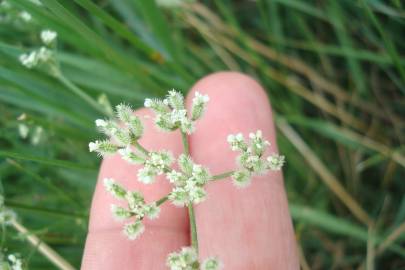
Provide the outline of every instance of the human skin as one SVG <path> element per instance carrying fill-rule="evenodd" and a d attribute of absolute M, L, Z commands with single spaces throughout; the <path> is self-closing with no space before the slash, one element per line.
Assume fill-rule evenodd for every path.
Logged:
<path fill-rule="evenodd" d="M 242 189 L 234 186 L 229 178 L 207 184 L 206 188 L 208 195 L 206 200 L 195 207 L 199 244 L 200 260 L 215 255 L 223 262 L 225 269 L 234 270 L 294 270 L 299 268 L 295 239 L 281 172 L 270 172 L 265 175 L 254 177 L 250 186 Z M 185 246 L 190 246 L 190 232 L 187 208 L 180 208 L 167 203 L 162 206 L 159 218 L 155 220 L 144 220 L 145 232 L 137 239 L 133 241 L 127 239 L 122 232 L 123 224 L 113 219 L 110 209 L 110 204 L 119 202 L 104 190 L 102 180 L 106 177 L 113 178 L 131 190 L 140 190 L 144 195 L 147 202 L 155 201 L 171 191 L 169 182 L 160 176 L 154 184 L 146 185 L 136 180 L 137 165 L 131 165 L 116 155 L 104 158 L 101 167 L 91 209 L 89 229 L 81 270 L 98 270 L 127 269 L 154 270 L 167 269 L 165 262 L 167 255 Z M 245 135 L 259 129 L 263 131 L 263 137 L 272 143 L 268 155 L 273 151 L 277 151 L 274 126 L 271 110 L 266 94 L 260 85 L 250 77 L 236 72 L 219 72 L 205 77 L 196 83 L 191 90 L 186 100 L 188 108 L 196 90 L 210 97 L 205 114 L 197 123 L 195 132 L 189 138 L 190 152 L 195 162 L 208 167 L 213 175 L 235 169 L 235 158 L 237 153 L 231 151 L 226 139 L 227 135 L 241 132 Z M 136 112 L 144 120 L 145 132 L 140 142 L 145 148 L 153 150 L 165 149 L 172 151 L 176 157 L 183 151 L 180 132 L 162 133 L 154 127 L 151 117 L 142 117 L 147 115 L 154 116 L 150 110 L 141 109 Z"/>

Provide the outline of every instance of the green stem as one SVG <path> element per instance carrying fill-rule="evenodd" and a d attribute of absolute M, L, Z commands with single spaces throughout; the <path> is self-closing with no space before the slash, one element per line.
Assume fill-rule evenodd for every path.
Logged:
<path fill-rule="evenodd" d="M 141 151 L 143 154 L 148 155 L 149 153 L 149 151 L 141 145 L 138 141 L 135 141 L 133 142 L 137 149 Z"/>
<path fill-rule="evenodd" d="M 55 72 L 54 73 L 56 78 L 64 85 L 75 94 L 81 98 L 96 110 L 108 116 L 112 116 L 107 112 L 103 109 L 101 105 L 96 102 L 93 98 L 84 91 L 77 86 L 67 78 L 59 71 Z"/>
<path fill-rule="evenodd" d="M 189 146 L 188 141 L 187 134 L 183 132 L 181 132 L 182 137 L 182 141 L 184 149 L 184 153 L 187 155 L 189 155 Z"/>
<path fill-rule="evenodd" d="M 191 235 L 191 242 L 194 249 L 196 250 L 196 251 L 198 255 L 198 245 L 197 228 L 195 216 L 194 208 L 191 202 L 188 206 L 189 219 L 190 223 Z"/>
<path fill-rule="evenodd" d="M 188 210 L 190 226 L 191 240 L 192 246 L 196 251 L 198 255 L 198 245 L 197 228 L 195 216 L 194 208 L 191 202 L 188 206 Z M 189 146 L 188 141 L 187 134 L 183 132 L 181 132 L 184 151 L 185 155 L 189 155 Z"/>
<path fill-rule="evenodd" d="M 226 178 L 230 176 L 234 173 L 234 171 L 231 171 L 227 172 L 220 174 L 212 176 L 211 181 L 215 181 L 220 180 L 224 178 Z"/>
<path fill-rule="evenodd" d="M 168 196 L 170 195 L 167 195 L 165 196 L 160 199 L 156 201 L 156 205 L 159 206 L 166 202 L 168 200 Z"/>

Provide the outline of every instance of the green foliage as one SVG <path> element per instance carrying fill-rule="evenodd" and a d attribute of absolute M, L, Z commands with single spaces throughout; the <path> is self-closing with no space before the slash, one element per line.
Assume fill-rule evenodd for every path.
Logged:
<path fill-rule="evenodd" d="M 88 211 L 97 173 L 98 160 L 88 152 L 87 143 L 94 137 L 93 120 L 104 116 L 93 106 L 104 96 L 103 110 L 122 101 L 141 107 L 145 97 L 160 97 L 169 89 L 176 88 L 185 92 L 203 75 L 226 69 L 240 70 L 255 77 L 266 88 L 277 117 L 279 147 L 286 156 L 285 180 L 300 249 L 304 252 L 300 263 L 313 269 L 358 269 L 397 269 L 403 267 L 405 234 L 404 135 L 405 49 L 404 22 L 405 12 L 400 1 L 305 1 L 293 0 L 221 1 L 188 2 L 184 6 L 162 7 L 150 0 L 112 0 L 106 1 L 74 0 L 41 0 L 44 5 L 38 6 L 27 0 L 7 0 L 13 5 L 11 9 L 0 8 L 0 176 L 6 205 L 17 212 L 21 223 L 75 266 L 79 268 L 87 227 Z M 65 81 L 39 70 L 27 70 L 17 61 L 20 54 L 40 46 L 39 33 L 43 28 L 58 31 L 58 59 Z M 55 269 L 51 263 L 11 228 L 6 227 L 4 246 L 29 258 L 30 269 Z M 18 15 L 24 9 L 34 18 L 26 24 Z M 18 134 L 22 124 L 30 130 L 24 139 Z"/>

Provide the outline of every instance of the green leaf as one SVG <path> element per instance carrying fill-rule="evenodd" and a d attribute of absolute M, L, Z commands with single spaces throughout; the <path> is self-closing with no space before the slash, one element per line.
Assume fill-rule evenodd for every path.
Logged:
<path fill-rule="evenodd" d="M 93 167 L 94 166 L 75 163 L 69 161 L 63 160 L 49 159 L 42 157 L 35 156 L 24 154 L 26 153 L 20 153 L 5 151 L 0 151 L 0 157 L 5 157 L 23 160 L 31 161 L 47 165 L 71 169 L 89 171 L 94 171 L 97 169 Z"/>

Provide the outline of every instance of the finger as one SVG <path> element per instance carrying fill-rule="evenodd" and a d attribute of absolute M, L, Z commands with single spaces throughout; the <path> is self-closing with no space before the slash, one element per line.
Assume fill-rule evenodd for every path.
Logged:
<path fill-rule="evenodd" d="M 169 253 L 179 249 L 180 247 L 189 245 L 188 220 L 186 211 L 182 208 L 177 208 L 167 203 L 161 206 L 160 218 L 153 220 L 144 219 L 145 232 L 136 239 L 131 241 L 122 233 L 123 223 L 116 221 L 111 215 L 110 204 L 117 204 L 118 200 L 112 197 L 110 193 L 106 192 L 103 183 L 103 178 L 113 178 L 122 185 L 131 190 L 139 190 L 144 194 L 146 202 L 156 201 L 170 192 L 170 183 L 163 177 L 158 177 L 156 183 L 148 185 L 143 184 L 137 181 L 137 171 L 140 166 L 127 164 L 118 154 L 104 159 L 101 166 L 91 209 L 89 229 L 82 266 L 84 270 L 138 269 L 142 270 L 159 269 L 166 269 L 165 264 L 166 257 Z M 142 117 L 149 113 L 145 108 L 136 113 L 141 116 L 145 126 L 145 134 L 139 142 L 149 150 L 170 150 L 176 156 L 182 152 L 181 138 L 178 132 L 164 133 L 156 130 L 151 119 Z"/>
<path fill-rule="evenodd" d="M 196 207 L 196 213 L 200 254 L 200 258 L 216 255 L 224 262 L 226 269 L 298 269 L 297 256 L 294 235 L 281 173 L 271 172 L 264 176 L 254 177 L 250 186 L 244 189 L 235 188 L 230 179 L 209 183 L 207 187 L 208 199 Z M 259 84 L 249 77 L 238 73 L 230 72 L 221 72 L 209 76 L 199 81 L 193 88 L 188 100 L 189 104 L 195 90 L 209 95 L 210 101 L 207 106 L 206 115 L 197 123 L 196 132 L 190 137 L 191 153 L 195 162 L 209 166 L 212 174 L 217 174 L 232 170 L 236 167 L 235 158 L 237 154 L 231 151 L 227 141 L 227 135 L 242 132 L 245 136 L 259 129 L 263 131 L 263 136 L 272 143 L 272 151 L 277 151 L 272 115 L 267 96 Z"/>

